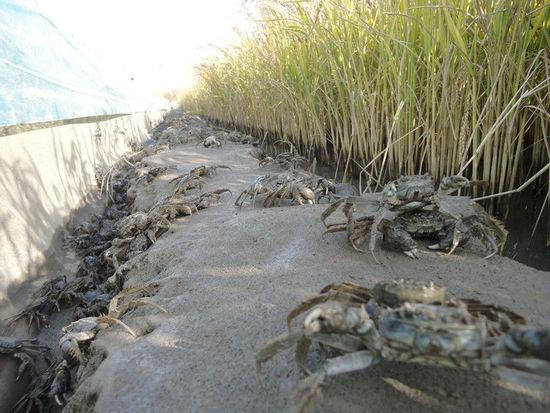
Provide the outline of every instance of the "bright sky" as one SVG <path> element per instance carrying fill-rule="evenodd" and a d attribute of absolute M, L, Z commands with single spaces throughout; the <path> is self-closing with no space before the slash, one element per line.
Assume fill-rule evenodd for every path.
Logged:
<path fill-rule="evenodd" d="M 215 50 L 214 46 L 226 46 L 237 39 L 234 28 L 246 29 L 250 26 L 240 0 L 27 0 L 32 5 L 53 21 L 56 26 L 91 57 L 99 68 L 112 80 L 120 84 L 134 78 L 134 87 L 156 91 L 189 86 L 192 81 L 192 67 Z"/>

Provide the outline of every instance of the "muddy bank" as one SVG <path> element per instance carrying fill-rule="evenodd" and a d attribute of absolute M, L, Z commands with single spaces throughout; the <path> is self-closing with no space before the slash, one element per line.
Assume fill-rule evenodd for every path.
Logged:
<path fill-rule="evenodd" d="M 77 391 L 65 409 L 69 412 L 182 411 L 233 412 L 275 411 L 284 407 L 293 385 L 302 377 L 290 353 L 264 366 L 264 376 L 267 392 L 262 396 L 256 379 L 254 360 L 256 348 L 272 337 L 285 332 L 285 319 L 289 310 L 328 283 L 350 281 L 371 285 L 377 281 L 401 278 L 432 280 L 447 286 L 453 294 L 507 306 L 526 316 L 536 325 L 549 326 L 550 275 L 500 256 L 484 261 L 480 251 L 461 249 L 456 255 L 448 256 L 425 250 L 420 260 L 411 260 L 403 255 L 383 250 L 378 253 L 380 264 L 350 248 L 343 234 L 321 236 L 324 229 L 319 217 L 325 205 L 270 208 L 234 207 L 235 197 L 257 177 L 265 172 L 249 154 L 251 146 L 228 142 L 221 148 L 205 148 L 192 143 L 181 145 L 146 159 L 148 166 L 172 166 L 167 173 L 137 187 L 134 210 L 145 210 L 174 191 L 172 179 L 202 164 L 221 164 L 231 167 L 204 181 L 204 191 L 226 188 L 233 191 L 208 209 L 194 215 L 177 219 L 149 250 L 129 261 L 125 287 L 153 284 L 160 286 L 152 301 L 168 310 L 166 314 L 147 305 L 122 316 L 122 320 L 138 333 L 139 338 L 133 338 L 121 329 L 114 328 L 100 332 L 90 348 L 93 361 Z M 364 412 L 366 406 L 377 413 L 404 410 L 419 412 L 458 411 L 546 412 L 550 407 L 548 396 L 514 389 L 483 374 L 392 363 L 383 363 L 364 372 L 339 376 L 328 381 L 320 411 Z M 314 367 L 321 357 L 318 352 L 311 361 Z M 267 170 L 278 171 L 271 165 Z"/>

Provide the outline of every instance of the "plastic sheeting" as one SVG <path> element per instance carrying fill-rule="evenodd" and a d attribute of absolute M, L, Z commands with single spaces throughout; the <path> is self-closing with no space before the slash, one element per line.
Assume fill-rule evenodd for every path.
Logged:
<path fill-rule="evenodd" d="M 0 0 L 0 126 L 91 116 L 130 112 L 148 109 L 143 102 L 137 102 L 119 93 L 105 83 L 96 67 L 43 15 L 15 0 Z"/>

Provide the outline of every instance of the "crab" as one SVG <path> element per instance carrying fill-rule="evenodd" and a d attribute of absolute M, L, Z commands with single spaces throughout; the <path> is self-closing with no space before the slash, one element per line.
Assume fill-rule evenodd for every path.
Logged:
<path fill-rule="evenodd" d="M 332 202 L 335 198 L 336 188 L 336 184 L 333 180 L 325 178 L 319 178 L 316 185 L 314 190 L 316 201 L 316 203 L 319 203 L 321 199 L 327 198 L 328 202 Z"/>
<path fill-rule="evenodd" d="M 116 238 L 112 241 L 111 245 L 103 254 L 104 259 L 116 270 L 120 267 L 122 262 L 126 260 L 131 244 L 134 238 L 131 237 L 122 239 L 120 238 Z"/>
<path fill-rule="evenodd" d="M 79 364 L 85 360 L 80 346 L 93 340 L 99 331 L 117 325 L 122 326 L 132 337 L 137 337 L 136 333 L 124 323 L 119 320 L 126 312 L 144 305 L 150 305 L 166 313 L 166 310 L 157 304 L 144 298 L 144 296 L 150 296 L 156 291 L 155 287 L 149 286 L 144 287 L 136 287 L 125 289 L 115 296 L 110 302 L 107 315 L 82 318 L 70 324 L 62 329 L 62 336 L 59 341 L 59 346 L 63 355 L 64 359 L 70 363 Z M 126 300 L 128 295 L 134 295 L 134 297 Z"/>
<path fill-rule="evenodd" d="M 296 169 L 300 166 L 304 164 L 306 160 L 304 157 L 291 152 L 284 152 L 279 154 L 274 157 L 267 156 L 263 156 L 259 161 L 259 166 L 262 167 L 266 166 L 268 164 L 274 164 L 284 169 L 291 170 Z"/>
<path fill-rule="evenodd" d="M 76 307 L 73 311 L 73 319 L 76 320 L 87 317 L 92 316 L 97 316 L 106 311 L 112 298 L 114 293 L 110 292 L 104 292 L 99 289 L 89 291 L 84 294 L 83 301 L 82 305 Z"/>
<path fill-rule="evenodd" d="M 304 379 L 295 387 L 292 411 L 309 412 L 321 395 L 321 386 L 327 377 L 367 368 L 381 361 L 399 361 L 437 367 L 447 367 L 495 373 L 501 378 L 514 380 L 517 384 L 528 374 L 550 385 L 550 364 L 548 357 L 550 330 L 521 326 L 525 321 L 521 316 L 500 307 L 482 304 L 473 300 L 459 300 L 448 296 L 445 289 L 434 284 L 400 280 L 394 282 L 377 284 L 372 290 L 352 283 L 332 284 L 324 288 L 319 295 L 304 302 L 290 313 L 287 320 L 289 325 L 295 317 L 309 310 L 299 331 L 292 331 L 271 341 L 257 351 L 256 362 L 259 373 L 261 365 L 282 351 L 295 347 L 297 364 L 306 371 L 307 353 L 312 343 L 321 343 L 339 352 L 340 356 L 326 360 L 321 368 Z M 531 380 L 523 380 L 526 386 L 533 385 Z"/>
<path fill-rule="evenodd" d="M 364 252 L 360 247 L 363 242 L 368 241 L 368 248 L 373 256 L 377 240 L 381 235 L 385 244 L 401 251 L 412 258 L 417 258 L 417 245 L 413 238 L 436 238 L 438 242 L 429 248 L 434 249 L 449 249 L 449 255 L 460 245 L 466 243 L 471 236 L 479 238 L 490 252 L 486 259 L 496 254 L 505 242 L 507 234 L 501 223 L 484 211 L 482 207 L 466 196 L 447 196 L 453 191 L 472 185 L 467 179 L 459 176 L 444 177 L 437 192 L 429 175 L 403 177 L 387 185 L 382 193 L 375 194 L 370 198 L 351 196 L 339 200 L 331 204 L 323 213 L 321 218 L 327 229 L 326 233 L 346 231 L 350 242 L 354 249 Z M 345 222 L 327 224 L 326 219 L 341 207 L 346 218 Z M 362 210 L 360 216 L 355 218 L 358 209 Z"/>
<path fill-rule="evenodd" d="M 202 210 L 210 207 L 212 202 L 218 202 L 221 198 L 222 193 L 231 193 L 230 189 L 219 189 L 217 190 L 208 192 L 201 194 L 195 202 L 195 206 L 197 210 Z"/>
<path fill-rule="evenodd" d="M 210 207 L 211 203 L 219 201 L 222 194 L 227 192 L 231 193 L 230 189 L 219 189 L 217 190 L 203 193 L 189 197 L 171 196 L 164 198 L 151 208 L 151 211 L 162 216 L 167 220 L 171 221 L 180 216 L 188 216 L 203 209 Z"/>
<path fill-rule="evenodd" d="M 224 142 L 224 139 L 218 139 L 215 135 L 211 135 L 205 139 L 201 142 L 203 146 L 207 148 L 214 147 L 218 147 L 218 148 L 222 146 Z"/>
<path fill-rule="evenodd" d="M 86 280 L 81 280 L 67 281 L 66 276 L 61 276 L 45 283 L 33 296 L 32 302 L 25 307 L 22 311 L 8 319 L 8 324 L 13 325 L 22 319 L 27 319 L 29 332 L 34 322 L 39 329 L 42 326 L 47 326 L 49 323 L 48 317 L 55 311 L 61 311 L 61 308 L 81 301 L 83 296 L 82 294 L 86 286 Z"/>
<path fill-rule="evenodd" d="M 303 178 L 296 174 L 290 173 L 282 174 L 276 180 L 273 188 L 264 201 L 264 207 L 268 208 L 274 206 L 276 202 L 280 202 L 281 199 L 288 199 L 301 205 L 308 204 L 313 204 L 316 198 L 315 192 L 309 187 L 307 182 Z"/>
<path fill-rule="evenodd" d="M 0 355 L 8 355 L 20 361 L 16 382 L 28 371 L 34 374 L 35 368 L 35 358 L 39 356 L 45 359 L 50 347 L 38 344 L 37 345 L 38 340 L 29 338 L 25 339 L 21 339 L 10 337 L 0 336 Z"/>
<path fill-rule="evenodd" d="M 252 204 L 254 207 L 255 203 L 256 197 L 261 194 L 265 194 L 270 192 L 270 187 L 267 185 L 274 179 L 269 175 L 263 175 L 256 178 L 249 187 L 242 192 L 236 199 L 235 206 L 241 207 L 248 198 L 252 199 Z"/>
<path fill-rule="evenodd" d="M 153 181 L 157 177 L 161 176 L 171 169 L 175 169 L 175 166 L 159 166 L 157 167 L 153 167 L 147 170 L 140 173 L 136 180 L 135 185 L 139 184 L 143 182 L 149 183 Z"/>
<path fill-rule="evenodd" d="M 192 214 L 197 211 L 196 205 L 192 202 L 189 201 L 189 199 L 178 196 L 169 196 L 159 202 L 151 208 L 151 211 L 154 211 L 158 214 L 171 221 L 178 217 L 183 216 L 188 216 Z"/>
<path fill-rule="evenodd" d="M 266 195 L 262 205 L 267 208 L 274 206 L 282 200 L 289 200 L 300 205 L 318 203 L 321 198 L 333 199 L 336 186 L 332 181 L 307 172 L 293 169 L 273 177 L 269 174 L 260 176 L 253 181 L 251 185 L 240 194 L 235 203 L 235 206 L 241 207 L 248 198 L 252 199 L 253 206 L 258 195 Z"/>
<path fill-rule="evenodd" d="M 232 169 L 228 166 L 222 165 L 212 165 L 210 166 L 202 165 L 193 169 L 188 173 L 180 175 L 169 182 L 171 183 L 176 181 L 174 193 L 174 196 L 179 195 L 185 195 L 187 191 L 195 189 L 202 190 L 202 186 L 203 182 L 201 178 L 204 177 L 213 177 L 216 173 L 217 169 L 223 168 L 228 169 Z"/>
<path fill-rule="evenodd" d="M 57 405 L 62 406 L 67 399 L 66 395 L 69 391 L 71 386 L 71 377 L 68 362 L 64 360 L 53 364 L 32 381 L 29 386 L 29 390 L 17 401 L 14 407 L 14 413 L 21 412 L 27 412 L 34 411 L 33 408 L 39 412 L 52 410 L 51 401 L 53 399 Z"/>
<path fill-rule="evenodd" d="M 145 234 L 150 239 L 152 243 L 156 242 L 157 237 L 169 229 L 170 223 L 166 218 L 154 211 L 147 213 L 140 211 L 130 215 L 119 222 L 116 227 L 119 234 L 122 238 L 134 237 L 140 233 Z"/>

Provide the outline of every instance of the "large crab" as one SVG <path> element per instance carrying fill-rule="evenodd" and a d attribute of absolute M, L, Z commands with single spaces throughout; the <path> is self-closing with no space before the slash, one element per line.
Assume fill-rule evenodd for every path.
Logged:
<path fill-rule="evenodd" d="M 482 304 L 474 300 L 460 300 L 448 297 L 446 290 L 433 284 L 401 280 L 393 282 L 377 284 L 372 290 L 352 283 L 334 284 L 325 287 L 319 295 L 302 303 L 290 313 L 287 320 L 289 327 L 294 318 L 311 309 L 305 318 L 302 329 L 274 339 L 258 350 L 256 360 L 258 368 L 281 351 L 296 347 L 296 361 L 304 369 L 309 348 L 313 342 L 324 344 L 343 355 L 326 361 L 320 369 L 300 382 L 295 388 L 293 410 L 301 412 L 309 411 L 321 394 L 321 386 L 327 377 L 367 368 L 381 361 L 395 361 L 492 372 L 504 379 L 531 386 L 538 380 L 543 388 L 550 384 L 550 330 L 524 327 L 525 320 L 514 312 L 495 306 Z M 536 380 L 524 380 L 527 376 Z"/>
<path fill-rule="evenodd" d="M 10 337 L 0 336 L 0 355 L 8 355 L 20 361 L 18 372 L 17 381 L 21 378 L 24 373 L 28 371 L 35 372 L 35 358 L 39 356 L 45 359 L 49 349 L 48 347 L 37 343 L 37 339 L 21 339 Z"/>
<path fill-rule="evenodd" d="M 495 254 L 505 241 L 507 234 L 502 224 L 484 211 L 482 207 L 466 196 L 448 196 L 454 191 L 473 184 L 465 178 L 458 176 L 444 177 L 437 191 L 429 174 L 403 177 L 386 185 L 383 192 L 366 197 L 350 196 L 332 203 L 323 213 L 321 218 L 327 229 L 327 233 L 346 231 L 352 247 L 362 252 L 361 244 L 368 240 L 368 248 L 373 255 L 378 238 L 382 237 L 386 244 L 399 250 L 412 258 L 417 258 L 417 245 L 413 238 L 434 238 L 438 241 L 431 249 L 450 249 L 450 253 L 473 236 L 481 240 L 490 252 L 487 258 Z M 327 224 L 326 219 L 341 207 L 346 218 L 345 222 Z"/>

